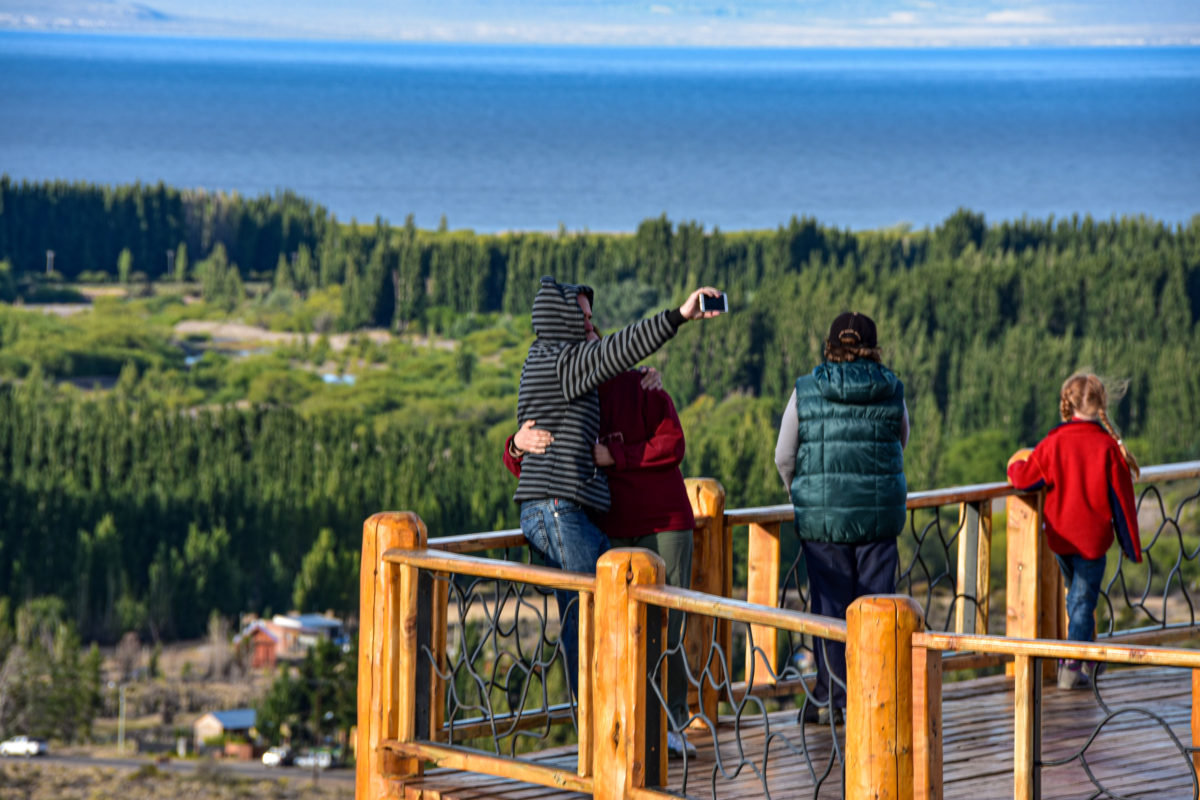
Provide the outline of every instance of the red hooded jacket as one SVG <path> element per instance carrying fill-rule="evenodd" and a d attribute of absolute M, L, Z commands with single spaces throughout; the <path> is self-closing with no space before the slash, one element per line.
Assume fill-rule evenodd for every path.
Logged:
<path fill-rule="evenodd" d="M 1130 471 L 1117 443 L 1099 423 L 1090 420 L 1072 419 L 1057 426 L 1039 443 L 1026 461 L 1013 461 L 1007 471 L 1008 481 L 1020 490 L 1046 489 L 1044 508 L 1045 531 L 1049 548 L 1058 555 L 1081 555 L 1089 560 L 1103 557 L 1114 541 L 1114 531 L 1124 553 L 1135 561 L 1141 561 L 1141 548 L 1136 508 Z"/>

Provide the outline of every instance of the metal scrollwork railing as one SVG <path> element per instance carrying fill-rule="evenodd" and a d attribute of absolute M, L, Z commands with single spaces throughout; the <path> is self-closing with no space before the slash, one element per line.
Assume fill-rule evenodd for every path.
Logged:
<path fill-rule="evenodd" d="M 1152 675 L 1111 672 L 1097 675 L 1088 692 L 1057 692 L 1051 704 L 1040 684 L 1035 689 L 1033 726 L 1039 731 L 1040 753 L 1035 753 L 1039 797 L 1044 784 L 1081 783 L 1085 777 L 1090 796 L 1125 800 L 1149 795 L 1200 798 L 1200 784 L 1195 763 L 1196 747 L 1185 745 L 1176 728 L 1184 728 L 1183 738 L 1191 740 L 1190 721 L 1182 713 L 1190 704 L 1190 680 L 1177 669 L 1158 669 Z M 1114 687 L 1112 683 L 1128 684 L 1131 680 L 1157 691 L 1136 690 L 1134 702 L 1122 701 L 1128 686 Z M 1153 769 L 1147 774 L 1138 753 L 1154 750 Z M 1040 669 L 1042 659 L 1035 659 L 1035 673 Z M 1106 693 L 1118 696 L 1106 699 Z"/>
<path fill-rule="evenodd" d="M 733 620 L 732 653 L 750 652 L 748 662 L 734 657 L 721 645 L 718 618 L 695 610 L 679 611 L 679 631 L 667 626 L 667 642 L 651 656 L 647 667 L 648 701 L 653 709 L 661 710 L 668 732 L 668 750 L 675 744 L 665 775 L 658 776 L 660 789 L 687 798 L 714 798 L 751 793 L 767 798 L 842 796 L 844 732 L 840 715 L 829 712 L 830 701 L 817 702 L 796 665 L 788 663 L 777 673 L 754 633 L 770 626 L 797 636 L 824 633 L 844 647 L 845 631 L 840 621 L 792 612 L 755 609 L 760 613 L 779 615 L 774 626 L 746 613 L 749 604 L 732 601 L 723 605 L 723 618 Z M 656 614 L 666 614 L 666 603 L 684 608 L 689 593 L 671 589 L 638 595 Z M 761 697 L 750 688 L 763 683 L 796 687 L 794 695 Z M 672 669 L 681 669 L 684 679 L 674 689 L 669 681 Z M 812 718 L 809 724 L 799 724 L 808 708 Z M 686 692 L 686 710 L 679 710 L 684 698 L 673 693 Z M 653 631 L 659 626 L 656 617 L 646 626 Z M 816 638 L 817 647 L 825 646 L 827 639 Z M 836 688 L 825 686 L 827 699 Z M 785 628 L 777 620 L 790 621 Z"/>
<path fill-rule="evenodd" d="M 442 576 L 449 597 L 444 658 L 427 647 L 422 652 L 445 689 L 443 735 L 449 744 L 461 744 L 512 756 L 538 748 L 577 740 L 576 708 L 568 690 L 565 655 L 558 634 L 558 614 L 552 592 L 535 585 L 484 578 L 458 579 Z"/>
<path fill-rule="evenodd" d="M 815 727 L 797 726 L 797 705 L 830 708 L 828 699 L 821 705 L 802 681 L 794 701 L 765 700 L 738 686 L 758 678 L 735 671 L 728 654 L 717 644 L 715 619 L 710 621 L 709 650 L 699 659 L 703 665 L 698 671 L 684 661 L 688 692 L 698 697 L 707 693 L 716 697 L 721 713 L 712 719 L 700 703 L 690 708 L 682 724 L 673 717 L 670 699 L 661 690 L 663 672 L 672 653 L 682 655 L 683 643 L 664 652 L 651 671 L 650 680 L 655 699 L 665 712 L 670 732 L 698 748 L 690 754 L 686 746 L 673 755 L 664 787 L 684 797 L 720 797 L 723 784 L 758 783 L 764 798 L 802 796 L 806 787 L 816 799 L 824 790 L 840 792 L 843 757 L 842 731 L 835 727 L 838 718 L 825 712 Z M 750 625 L 734 624 L 733 641 L 746 642 L 754 656 L 750 670 L 763 670 L 765 679 L 773 683 L 800 679 L 800 672 L 790 664 L 777 674 L 766 661 L 762 648 L 755 645 Z M 784 774 L 780 764 L 794 764 Z M 694 617 L 693 624 L 704 618 Z"/>
<path fill-rule="evenodd" d="M 1115 565 L 1103 583 L 1099 604 L 1100 618 L 1097 632 L 1099 637 L 1108 637 L 1128 629 L 1153 629 L 1188 628 L 1196 626 L 1196 602 L 1197 583 L 1200 579 L 1200 481 L 1165 482 L 1160 479 L 1141 487 L 1137 503 L 1143 550 L 1143 561 L 1139 564 L 1128 559 L 1115 547 Z"/>

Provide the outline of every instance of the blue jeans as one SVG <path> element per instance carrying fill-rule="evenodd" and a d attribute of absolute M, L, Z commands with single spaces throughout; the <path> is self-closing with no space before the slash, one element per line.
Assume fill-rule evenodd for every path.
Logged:
<path fill-rule="evenodd" d="M 1067 590 L 1068 639 L 1072 641 L 1095 641 L 1095 624 L 1094 615 L 1107 558 L 1087 559 L 1080 555 L 1054 555 L 1061 570 Z"/>
<path fill-rule="evenodd" d="M 591 521 L 583 507 L 571 501 L 558 498 L 522 502 L 521 508 L 521 528 L 529 544 L 548 565 L 568 571 L 594 573 L 598 559 L 610 546 L 606 535 Z M 567 676 L 572 694 L 577 696 L 578 672 L 578 599 L 575 591 L 555 590 L 561 624 L 560 640 L 566 659 Z"/>

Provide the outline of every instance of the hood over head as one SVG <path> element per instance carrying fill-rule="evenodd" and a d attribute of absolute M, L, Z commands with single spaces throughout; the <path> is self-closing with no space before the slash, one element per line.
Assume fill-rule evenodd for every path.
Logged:
<path fill-rule="evenodd" d="M 594 291 L 590 286 L 558 283 L 550 276 L 544 276 L 532 305 L 532 322 L 535 333 L 539 339 L 580 342 L 586 339 L 585 318 L 576 298 L 580 295 L 586 296 L 591 304 L 594 300 Z"/>

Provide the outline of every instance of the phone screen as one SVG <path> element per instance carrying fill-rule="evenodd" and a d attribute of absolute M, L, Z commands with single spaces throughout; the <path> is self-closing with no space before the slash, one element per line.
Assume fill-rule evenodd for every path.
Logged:
<path fill-rule="evenodd" d="M 701 295 L 701 311 L 712 311 L 723 312 L 727 311 L 726 295 L 722 293 L 720 296 L 715 297 L 707 295 Z"/>

